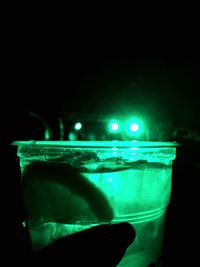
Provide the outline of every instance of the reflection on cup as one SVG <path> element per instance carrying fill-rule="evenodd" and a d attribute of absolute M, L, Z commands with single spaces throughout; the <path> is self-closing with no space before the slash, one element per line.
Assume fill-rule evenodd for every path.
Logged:
<path fill-rule="evenodd" d="M 115 223 L 125 221 L 133 224 L 136 231 L 136 239 L 128 248 L 124 257 L 118 266 L 131 266 L 138 267 L 147 266 L 151 263 L 156 263 L 161 254 L 162 250 L 165 215 L 170 199 L 171 189 L 172 165 L 176 155 L 176 144 L 172 142 L 94 141 L 17 141 L 13 143 L 18 146 L 18 155 L 20 159 L 24 200 L 29 214 L 29 225 L 33 248 L 36 250 L 63 236 L 100 224 L 111 222 Z"/>

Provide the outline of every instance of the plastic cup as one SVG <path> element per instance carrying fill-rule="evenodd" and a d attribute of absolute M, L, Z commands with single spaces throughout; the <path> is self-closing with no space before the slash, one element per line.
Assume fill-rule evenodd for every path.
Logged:
<path fill-rule="evenodd" d="M 113 141 L 112 141 L 17 141 L 13 144 L 18 146 L 18 154 L 20 161 L 24 201 L 29 215 L 28 221 L 33 249 L 38 249 L 63 236 L 100 224 L 108 223 L 128 222 L 132 224 L 136 231 L 136 239 L 128 248 L 122 260 L 118 266 L 124 266 L 145 267 L 152 263 L 156 265 L 162 252 L 164 233 L 165 214 L 170 200 L 173 162 L 176 156 L 176 144 L 172 142 Z"/>

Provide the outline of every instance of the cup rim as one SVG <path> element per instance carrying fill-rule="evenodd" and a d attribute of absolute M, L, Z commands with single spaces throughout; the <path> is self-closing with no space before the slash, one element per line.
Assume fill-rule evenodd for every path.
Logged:
<path fill-rule="evenodd" d="M 23 141 L 19 140 L 21 141 L 13 141 L 11 145 L 21 146 L 42 147 L 55 147 L 76 148 L 155 148 L 176 147 L 181 145 L 175 141 L 140 141 L 132 140 L 134 141 L 114 140 L 108 140 L 104 141 L 100 140 L 93 141 L 85 140 L 78 140 L 74 141 L 62 140 L 37 140 Z"/>

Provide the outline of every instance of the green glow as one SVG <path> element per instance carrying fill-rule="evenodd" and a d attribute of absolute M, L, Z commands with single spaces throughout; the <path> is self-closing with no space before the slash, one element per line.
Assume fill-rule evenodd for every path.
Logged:
<path fill-rule="evenodd" d="M 119 132 L 120 130 L 120 122 L 119 121 L 115 119 L 112 119 L 109 121 L 108 128 L 109 131 L 114 133 L 115 132 Z"/>
<path fill-rule="evenodd" d="M 77 140 L 77 134 L 73 132 L 70 132 L 68 135 L 69 140 L 72 141 L 72 142 Z"/>
<path fill-rule="evenodd" d="M 74 129 L 78 131 L 79 130 L 82 128 L 82 124 L 79 122 L 77 122 L 76 124 L 75 122 Z"/>
<path fill-rule="evenodd" d="M 33 140 L 29 141 L 15 141 L 11 144 L 13 145 L 17 145 L 20 149 L 20 147 L 26 148 L 27 147 L 32 148 L 32 146 L 37 148 L 41 147 L 45 148 L 52 147 L 63 147 L 63 149 L 72 147 L 77 148 L 91 148 L 95 149 L 98 148 L 102 149 L 107 148 L 122 148 L 130 150 L 130 149 L 135 148 L 143 148 L 145 149 L 156 148 L 160 150 L 162 148 L 167 148 L 179 146 L 180 145 L 176 142 L 172 142 L 152 141 L 120 141 L 116 140 L 110 141 L 80 141 L 82 140 L 74 141 L 46 141 L 40 140 L 38 141 Z"/>
<path fill-rule="evenodd" d="M 131 118 L 126 122 L 125 126 L 126 124 L 125 129 L 126 127 L 126 133 L 129 135 L 139 136 L 143 134 L 145 129 L 144 124 L 144 123 L 141 119 L 134 117 L 135 118 Z"/>
<path fill-rule="evenodd" d="M 50 133 L 48 129 L 46 129 L 44 133 L 44 136 L 45 140 L 50 140 Z"/>
<path fill-rule="evenodd" d="M 136 123 L 132 123 L 130 126 L 130 130 L 134 132 L 137 132 L 139 129 L 140 128 L 138 124 Z"/>
<path fill-rule="evenodd" d="M 112 123 L 111 128 L 113 131 L 117 131 L 119 128 L 119 127 L 118 123 Z"/>

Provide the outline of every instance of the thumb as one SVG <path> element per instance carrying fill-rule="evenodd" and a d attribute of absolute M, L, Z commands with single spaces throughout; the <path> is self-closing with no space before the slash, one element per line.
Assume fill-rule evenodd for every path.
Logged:
<path fill-rule="evenodd" d="M 124 255 L 128 246 L 134 241 L 135 237 L 135 231 L 131 224 L 124 222 L 121 223 L 101 225 L 89 228 L 89 229 L 72 234 L 55 241 L 49 245 L 34 254 L 34 261 L 42 262 L 46 263 L 49 262 L 53 262 L 54 260 L 63 262 L 64 261 L 71 266 L 78 266 L 81 262 L 81 266 L 106 266 L 110 267 L 115 266 L 120 262 Z"/>

